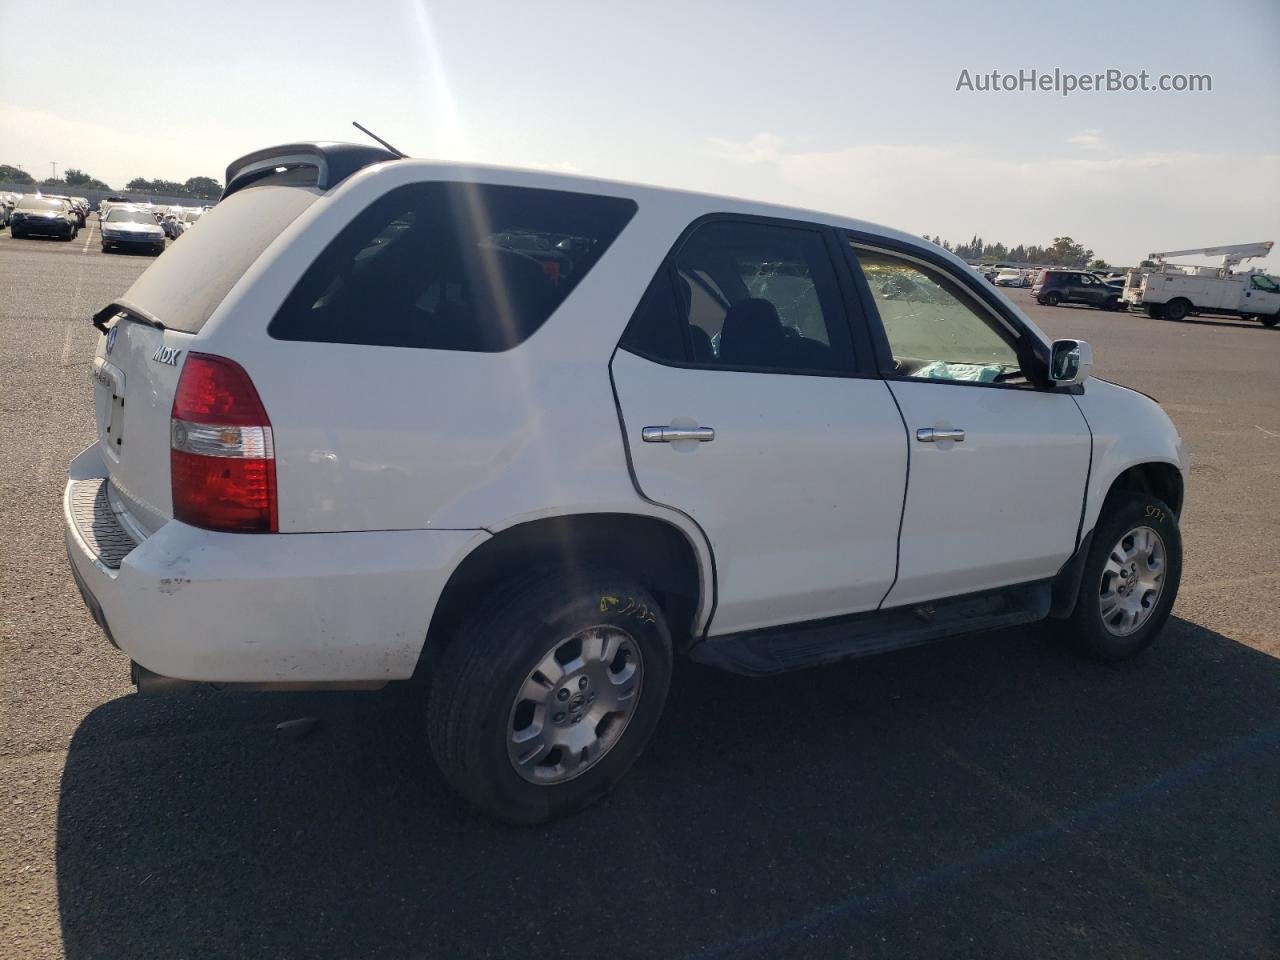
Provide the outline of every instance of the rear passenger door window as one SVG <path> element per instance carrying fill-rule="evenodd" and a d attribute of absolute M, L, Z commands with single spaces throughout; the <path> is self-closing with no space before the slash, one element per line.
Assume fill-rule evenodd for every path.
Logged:
<path fill-rule="evenodd" d="M 377 200 L 347 225 L 308 269 L 271 322 L 267 331 L 275 339 L 486 352 L 507 350 L 526 340 L 543 324 L 595 264 L 636 211 L 633 200 L 508 186 L 435 182 L 401 186 Z"/>
<path fill-rule="evenodd" d="M 701 224 L 688 235 L 670 262 L 659 271 L 624 336 L 623 346 L 656 360 L 712 368 L 794 373 L 825 373 L 850 372 L 853 362 L 848 323 L 824 234 L 820 229 L 752 221 L 719 219 Z"/>

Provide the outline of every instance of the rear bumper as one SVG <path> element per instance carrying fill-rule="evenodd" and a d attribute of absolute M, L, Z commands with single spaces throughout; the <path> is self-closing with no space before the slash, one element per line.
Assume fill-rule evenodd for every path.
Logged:
<path fill-rule="evenodd" d="M 145 670 L 170 678 L 219 683 L 283 684 L 382 681 L 407 678 L 413 673 L 437 601 L 456 564 L 489 534 L 470 530 L 390 531 L 317 534 L 227 534 L 203 530 L 170 520 L 119 558 L 97 552 L 112 539 L 108 519 L 99 518 L 86 537 L 83 506 L 78 524 L 74 502 L 77 485 L 106 476 L 96 444 L 72 461 L 63 503 L 66 544 L 71 567 L 87 606 L 110 640 Z"/>

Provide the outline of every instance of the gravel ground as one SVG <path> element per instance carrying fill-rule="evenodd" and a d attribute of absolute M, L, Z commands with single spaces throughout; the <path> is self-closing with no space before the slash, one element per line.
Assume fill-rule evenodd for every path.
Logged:
<path fill-rule="evenodd" d="M 1085 337 L 1094 345 L 1100 373 L 1159 397 L 1178 425 L 1194 456 L 1184 526 L 1187 555 L 1182 593 L 1163 638 L 1137 661 L 1108 667 L 1078 661 L 1037 628 L 1002 631 L 772 680 L 746 680 L 683 664 L 666 719 L 638 768 L 609 800 L 570 822 L 518 831 L 481 820 L 448 793 L 427 755 L 417 694 L 205 695 L 140 699 L 131 692 L 125 658 L 104 641 L 80 602 L 63 557 L 60 498 L 66 462 L 92 439 L 88 371 L 96 336 L 87 317 L 130 284 L 150 258 L 100 255 L 93 225 L 74 242 L 17 241 L 0 232 L 0 454 L 0 875 L 0 956 L 24 957 L 651 957 L 1280 957 L 1280 573 L 1280 522 L 1269 506 L 1280 465 L 1280 332 L 1228 320 L 1169 323 L 1078 308 L 1039 309 L 1022 290 L 1011 293 L 1052 335 Z M 275 724 L 306 715 L 320 720 L 309 735 L 285 736 Z"/>

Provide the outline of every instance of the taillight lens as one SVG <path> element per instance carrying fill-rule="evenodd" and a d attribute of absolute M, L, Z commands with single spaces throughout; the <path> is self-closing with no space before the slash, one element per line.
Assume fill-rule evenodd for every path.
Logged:
<path fill-rule="evenodd" d="M 183 522 L 211 530 L 245 532 L 276 532 L 278 527 L 274 449 L 270 422 L 249 376 L 239 365 L 229 359 L 201 353 L 189 353 L 180 376 L 171 413 L 171 481 L 174 517 Z"/>

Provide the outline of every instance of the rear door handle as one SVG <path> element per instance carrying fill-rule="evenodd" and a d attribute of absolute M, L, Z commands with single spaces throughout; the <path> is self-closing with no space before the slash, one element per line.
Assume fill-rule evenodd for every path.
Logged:
<path fill-rule="evenodd" d="M 647 426 L 642 428 L 642 441 L 649 443 L 666 443 L 684 440 L 690 440 L 702 442 L 709 442 L 715 440 L 715 430 L 710 427 L 694 427 L 688 428 L 668 426 Z"/>
<path fill-rule="evenodd" d="M 965 431 L 960 429 L 919 428 L 916 433 L 917 442 L 929 443 L 948 440 L 959 442 L 965 441 Z"/>

